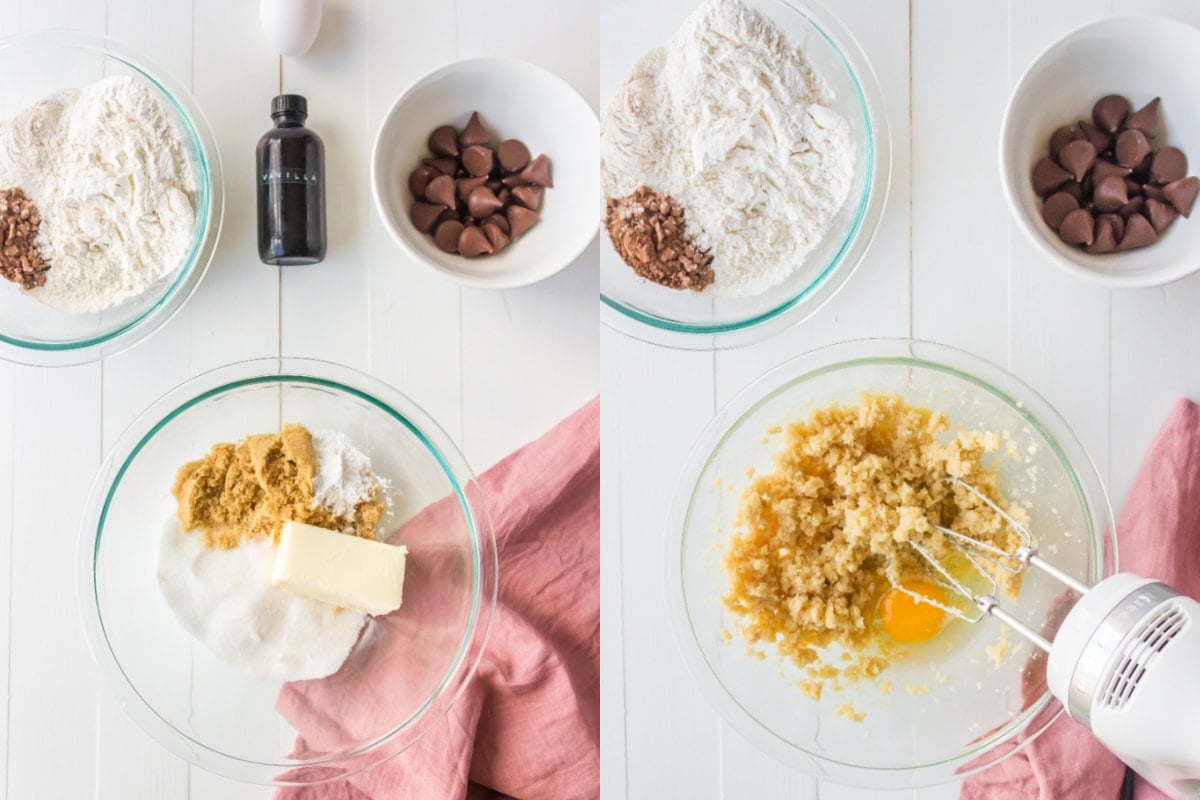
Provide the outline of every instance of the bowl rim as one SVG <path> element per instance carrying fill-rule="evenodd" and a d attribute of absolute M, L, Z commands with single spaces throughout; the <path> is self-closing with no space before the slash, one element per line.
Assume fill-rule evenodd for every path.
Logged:
<path fill-rule="evenodd" d="M 151 335 L 176 315 L 186 304 L 207 272 L 216 248 L 223 222 L 224 200 L 221 156 L 212 128 L 202 110 L 190 93 L 158 66 L 112 38 L 68 29 L 50 29 L 0 37 L 0 52 L 27 47 L 83 50 L 121 64 L 151 84 L 174 112 L 193 154 L 193 165 L 197 172 L 196 227 L 189 252 L 154 301 L 135 318 L 108 332 L 83 338 L 57 341 L 30 341 L 0 332 L 0 358 L 16 363 L 34 366 L 68 366 L 91 362 L 127 349 Z"/>
<path fill-rule="evenodd" d="M 795 296 L 764 312 L 738 321 L 709 325 L 678 322 L 634 309 L 601 291 L 602 324 L 630 337 L 664 347 L 689 350 L 719 350 L 744 346 L 814 317 L 848 283 L 861 264 L 879 230 L 892 182 L 892 144 L 886 100 L 872 62 L 849 28 L 818 0 L 773 0 L 799 15 L 836 53 L 851 80 L 865 124 L 867 163 L 853 218 L 836 252 L 814 278 Z"/>
<path fill-rule="evenodd" d="M 741 389 L 712 419 L 695 442 L 680 473 L 668 510 L 664 584 L 676 646 L 697 688 L 713 710 L 756 748 L 788 766 L 842 783 L 876 789 L 921 788 L 956 781 L 994 765 L 1037 738 L 1064 710 L 1048 689 L 1004 727 L 977 741 L 968 751 L 927 763 L 899 767 L 854 764 L 800 748 L 765 726 L 729 692 L 706 656 L 690 613 L 684 579 L 688 522 L 704 471 L 730 434 L 764 403 L 820 374 L 869 364 L 906 365 L 932 369 L 961 378 L 996 397 L 1025 420 L 1051 446 L 1070 479 L 1088 520 L 1089 564 L 1091 583 L 1117 571 L 1116 525 L 1107 491 L 1091 456 L 1063 417 L 1043 396 L 1010 371 L 973 353 L 938 342 L 903 338 L 865 338 L 834 343 L 792 357 L 770 369 Z M 976 372 L 999 375 L 1020 389 L 1021 397 L 1013 397 Z M 1080 482 L 1098 494 L 1094 509 Z M 1063 441 L 1074 453 L 1079 462 L 1073 464 L 1065 454 Z M 1059 430 L 1057 437 L 1047 429 L 1048 425 Z"/>
<path fill-rule="evenodd" d="M 274 357 L 235 362 L 198 374 L 159 396 L 126 427 L 108 452 L 92 483 L 82 518 L 77 559 L 80 613 L 88 648 L 109 690 L 117 697 L 126 713 L 161 747 L 208 771 L 243 782 L 277 786 L 303 786 L 343 779 L 396 756 L 421 739 L 452 708 L 476 672 L 490 634 L 498 590 L 498 556 L 487 499 L 467 461 L 442 428 L 412 400 L 383 381 L 343 365 L 313 359 Z M 405 720 L 380 736 L 351 750 L 307 761 L 281 759 L 269 763 L 237 756 L 200 741 L 177 729 L 152 706 L 131 682 L 108 639 L 100 604 L 95 564 L 109 507 L 127 468 L 160 430 L 187 410 L 235 389 L 262 384 L 298 384 L 331 390 L 371 404 L 403 425 L 423 444 L 444 471 L 468 524 L 473 572 L 470 615 L 453 661 L 431 696 Z"/>
<path fill-rule="evenodd" d="M 596 238 L 601 224 L 598 216 L 586 237 L 580 236 L 578 241 L 565 246 L 563 250 L 569 257 L 546 260 L 542 269 L 519 274 L 500 272 L 493 275 L 473 275 L 454 270 L 430 259 L 410 245 L 399 229 L 402 223 L 396 220 L 384 209 L 385 177 L 382 173 L 383 134 L 397 119 L 401 107 L 414 91 L 456 69 L 473 66 L 492 65 L 538 73 L 563 90 L 564 97 L 595 124 L 599 132 L 599 118 L 584 97 L 565 79 L 553 72 L 529 61 L 513 57 L 498 56 L 460 59 L 448 62 L 429 70 L 412 81 L 402 90 L 386 111 L 374 134 L 369 167 L 372 199 L 376 212 L 392 240 L 415 262 L 431 273 L 446 277 L 463 286 L 486 289 L 513 289 L 532 285 L 551 278 L 578 260 Z"/>
<path fill-rule="evenodd" d="M 1039 226 L 1040 217 L 1035 221 L 1021 211 L 1026 205 L 1019 187 L 1011 180 L 1016 166 L 1010 155 L 1010 144 L 1016 142 L 1017 124 L 1013 118 L 1014 106 L 1024 95 L 1028 88 L 1027 84 L 1034 71 L 1054 61 L 1060 48 L 1097 29 L 1111 29 L 1126 32 L 1130 24 L 1185 30 L 1200 42 L 1200 28 L 1172 18 L 1149 14 L 1105 16 L 1077 26 L 1048 44 L 1027 65 L 1013 86 L 1004 110 L 998 141 L 998 164 L 1001 185 L 1011 216 L 1027 240 L 1051 262 L 1066 273 L 1110 289 L 1133 289 L 1163 286 L 1185 278 L 1200 269 L 1200 256 L 1191 263 L 1181 260 L 1174 264 L 1139 273 L 1113 274 L 1102 273 L 1067 256 L 1051 245 L 1044 225 Z"/>

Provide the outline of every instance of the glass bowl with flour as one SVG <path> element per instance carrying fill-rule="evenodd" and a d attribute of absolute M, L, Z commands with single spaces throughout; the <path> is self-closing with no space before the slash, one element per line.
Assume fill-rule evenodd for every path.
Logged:
<path fill-rule="evenodd" d="M 675 0 L 652 4 L 624 0 L 602 13 L 602 171 L 607 232 L 600 257 L 604 323 L 636 338 L 674 347 L 704 349 L 738 346 L 811 315 L 833 296 L 854 270 L 873 238 L 890 181 L 890 142 L 881 91 L 864 53 L 843 25 L 818 5 L 797 0 Z M 658 209 L 665 195 L 682 213 L 682 236 L 674 235 L 678 226 Z"/>
<path fill-rule="evenodd" d="M 86 363 L 130 346 L 159 328 L 184 304 L 202 278 L 217 242 L 223 208 L 220 160 L 213 134 L 195 101 L 166 75 L 108 39 L 55 31 L 0 39 L 0 61 L 22 80 L 6 82 L 0 93 L 0 229 L 6 238 L 0 250 L 0 358 L 36 366 Z"/>
<path fill-rule="evenodd" d="M 352 775 L 405 749 L 446 714 L 474 672 L 486 641 L 496 597 L 496 551 L 484 499 L 468 465 L 449 438 L 422 410 L 395 389 L 349 368 L 300 358 L 237 363 L 199 376 L 166 394 L 138 417 L 114 446 L 93 485 L 84 518 L 78 567 L 85 632 L 101 673 L 127 713 L 164 747 L 202 768 L 242 781 L 280 785 L 313 783 Z M 230 529 L 184 527 L 184 497 L 205 479 L 182 467 L 205 463 L 217 445 L 277 434 L 312 442 L 297 462 L 313 468 L 307 509 L 291 510 L 288 518 L 337 532 L 332 537 L 373 537 L 375 550 L 407 547 L 402 604 L 393 611 L 368 614 L 273 586 L 272 562 L 277 571 L 285 546 L 273 544 L 268 519 L 258 534 L 244 532 L 240 542 L 210 542 Z M 401 696 L 315 740 L 296 739 L 313 707 L 362 692 L 355 684 L 383 671 L 403 676 Z M 366 568 L 351 574 L 355 586 L 367 582 Z M 211 511 L 191 502 L 190 509 L 203 516 Z M 262 473 L 274 470 L 268 454 Z"/>

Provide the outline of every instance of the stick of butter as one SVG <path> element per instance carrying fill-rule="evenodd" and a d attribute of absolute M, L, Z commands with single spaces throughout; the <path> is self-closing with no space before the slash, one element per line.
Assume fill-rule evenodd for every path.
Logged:
<path fill-rule="evenodd" d="M 273 567 L 272 585 L 287 592 L 373 615 L 385 614 L 401 607 L 407 547 L 387 544 L 288 520 L 283 527 Z"/>

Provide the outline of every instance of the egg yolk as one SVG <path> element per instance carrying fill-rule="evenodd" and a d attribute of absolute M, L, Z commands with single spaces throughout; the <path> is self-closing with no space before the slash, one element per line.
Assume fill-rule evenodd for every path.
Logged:
<path fill-rule="evenodd" d="M 889 636 L 898 641 L 908 643 L 917 643 L 927 641 L 939 633 L 945 622 L 945 612 L 937 606 L 918 600 L 896 587 L 887 590 L 880 601 L 878 613 L 881 624 Z M 939 585 L 921 581 L 906 581 L 901 585 L 910 592 L 939 603 L 946 604 L 946 593 Z"/>

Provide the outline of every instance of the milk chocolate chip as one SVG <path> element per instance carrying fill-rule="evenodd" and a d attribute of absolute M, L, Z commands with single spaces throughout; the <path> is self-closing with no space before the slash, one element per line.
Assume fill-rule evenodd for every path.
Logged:
<path fill-rule="evenodd" d="M 1140 130 L 1127 129 L 1118 134 L 1114 147 L 1117 163 L 1123 166 L 1132 168 L 1141 164 L 1151 151 L 1150 145 L 1146 137 Z"/>
<path fill-rule="evenodd" d="M 1094 219 L 1091 213 L 1084 209 L 1077 209 L 1067 214 L 1063 220 L 1059 232 L 1061 238 L 1069 244 L 1088 246 L 1094 241 Z"/>
<path fill-rule="evenodd" d="M 1042 197 L 1046 197 L 1057 190 L 1073 178 L 1071 174 L 1060 167 L 1049 158 L 1042 158 L 1034 166 L 1032 174 L 1032 182 L 1035 193 Z"/>
<path fill-rule="evenodd" d="M 483 126 L 478 113 L 473 111 L 466 126 L 460 135 L 458 141 L 460 148 L 465 148 L 473 146 L 487 146 L 490 142 L 490 138 Z"/>
<path fill-rule="evenodd" d="M 1145 106 L 1127 117 L 1123 123 L 1126 128 L 1139 131 L 1150 140 L 1157 137 L 1159 130 L 1159 116 L 1160 98 L 1156 97 Z"/>
<path fill-rule="evenodd" d="M 431 236 L 441 250 L 472 258 L 500 252 L 536 224 L 546 188 L 553 185 L 549 158 L 542 154 L 533 159 L 527 146 L 519 139 L 504 139 L 495 150 L 478 112 L 473 112 L 462 132 L 449 125 L 439 126 L 428 135 L 427 144 L 430 152 L 408 176 L 408 187 L 414 199 L 409 210 L 410 221 L 418 231 Z"/>
<path fill-rule="evenodd" d="M 482 145 L 472 145 L 462 151 L 462 165 L 471 176 L 487 176 L 492 170 L 494 163 L 494 155 L 490 149 Z"/>
<path fill-rule="evenodd" d="M 1122 96 L 1113 94 L 1101 98 L 1095 105 L 1092 112 L 1093 120 L 1099 128 L 1111 134 L 1115 133 L 1130 111 L 1130 105 L 1128 100 Z"/>
<path fill-rule="evenodd" d="M 1092 114 L 1094 124 L 1084 120 L 1057 128 L 1049 138 L 1047 156 L 1034 163 L 1030 182 L 1042 201 L 1042 219 L 1066 242 L 1084 247 L 1092 255 L 1123 251 L 1152 244 L 1179 216 L 1188 216 L 1200 192 L 1200 178 L 1186 176 L 1188 163 L 1183 151 L 1169 145 L 1156 149 L 1151 142 L 1160 134 L 1161 103 L 1157 97 L 1135 112 L 1126 98 L 1110 94 L 1095 103 Z"/>
<path fill-rule="evenodd" d="M 465 257 L 472 258 L 485 254 L 490 254 L 495 251 L 485 233 L 477 226 L 472 225 L 464 228 L 459 237 L 458 248 L 459 253 Z"/>
<path fill-rule="evenodd" d="M 527 165 L 531 157 L 530 151 L 522 141 L 515 139 L 508 139 L 501 143 L 497 150 L 497 157 L 502 169 L 507 172 L 518 172 Z"/>
<path fill-rule="evenodd" d="M 439 224 L 436 229 L 434 237 L 436 245 L 445 252 L 450 253 L 455 253 L 458 249 L 459 238 L 464 228 L 463 224 L 456 220 L 447 220 Z"/>
<path fill-rule="evenodd" d="M 1150 179 L 1155 183 L 1162 185 L 1184 178 L 1187 174 L 1187 157 L 1176 147 L 1168 146 L 1161 148 L 1154 153 L 1151 159 L 1149 174 Z"/>
<path fill-rule="evenodd" d="M 1076 140 L 1065 145 L 1059 152 L 1058 159 L 1063 168 L 1070 172 L 1076 181 L 1081 182 L 1095 163 L 1097 156 L 1097 152 L 1094 146 L 1087 140 Z"/>
<path fill-rule="evenodd" d="M 451 126 L 446 125 L 436 128 L 430 135 L 427 143 L 430 150 L 436 155 L 453 157 L 458 155 L 459 150 L 457 131 Z"/>

